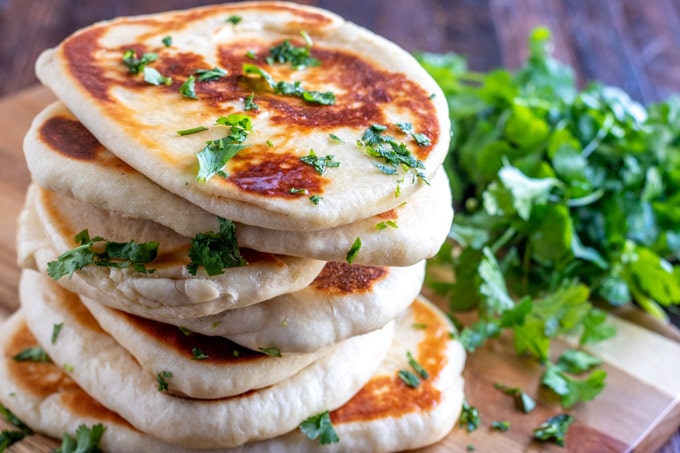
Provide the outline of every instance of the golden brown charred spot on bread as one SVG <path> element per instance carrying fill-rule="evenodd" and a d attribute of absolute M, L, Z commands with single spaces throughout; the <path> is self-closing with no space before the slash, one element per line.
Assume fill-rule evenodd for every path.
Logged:
<path fill-rule="evenodd" d="M 256 360 L 261 360 L 267 357 L 265 354 L 244 348 L 223 337 L 215 336 L 209 336 L 182 330 L 178 327 L 171 325 L 147 319 L 123 312 L 117 311 L 118 315 L 131 325 L 134 329 L 162 344 L 164 348 L 170 349 L 177 354 L 190 360 L 194 357 L 192 351 L 196 348 L 208 357 L 200 362 L 218 365 L 246 363 Z"/>
<path fill-rule="evenodd" d="M 58 152 L 67 157 L 78 160 L 94 160 L 98 154 L 106 150 L 89 131 L 77 120 L 60 116 L 56 116 L 48 119 L 41 125 L 38 132 L 41 140 L 53 150 Z"/>
<path fill-rule="evenodd" d="M 108 425 L 114 424 L 123 426 L 129 429 L 136 430 L 134 427 L 116 413 L 108 409 L 101 404 L 78 387 L 76 390 L 60 393 L 59 399 L 63 407 L 76 416 L 92 418 L 100 421 Z"/>
<path fill-rule="evenodd" d="M 323 292 L 333 294 L 367 293 L 371 291 L 376 283 L 387 277 L 388 271 L 386 267 L 381 267 L 358 265 L 352 265 L 342 262 L 337 262 L 331 261 L 326 264 L 320 273 L 312 283 L 311 286 L 316 289 Z"/>
<path fill-rule="evenodd" d="M 337 424 L 376 420 L 390 417 L 397 418 L 410 413 L 426 412 L 434 408 L 441 400 L 441 393 L 436 385 L 441 371 L 446 364 L 448 359 L 445 354 L 446 342 L 450 341 L 448 328 L 434 311 L 424 303 L 416 299 L 412 306 L 414 322 L 420 325 L 427 326 L 423 330 L 425 337 L 420 343 L 417 351 L 411 351 L 415 359 L 429 374 L 428 379 L 421 379 L 419 387 L 408 387 L 395 372 L 394 376 L 380 375 L 373 378 L 346 404 L 330 414 L 332 423 Z"/>
<path fill-rule="evenodd" d="M 265 145 L 255 145 L 240 152 L 229 161 L 228 168 L 229 177 L 223 181 L 227 184 L 232 184 L 244 191 L 272 197 L 291 198 L 321 194 L 327 179 L 318 174 L 313 167 L 302 162 L 297 150 L 288 150 L 282 147 L 269 148 Z"/>
<path fill-rule="evenodd" d="M 79 81 L 80 85 L 95 99 L 99 101 L 112 101 L 109 92 L 111 85 L 111 81 L 103 75 L 103 70 L 97 66 L 97 59 L 96 55 L 100 48 L 99 40 L 105 30 L 99 27 L 84 30 L 71 38 L 62 48 L 66 62 L 67 68 L 72 76 Z"/>
<path fill-rule="evenodd" d="M 58 392 L 70 392 L 79 390 L 75 382 L 53 363 L 28 361 L 17 361 L 11 358 L 27 348 L 39 346 L 38 341 L 31 332 L 24 321 L 9 340 L 3 358 L 6 362 L 9 375 L 13 376 L 13 380 L 26 391 L 38 397 L 43 398 Z"/>

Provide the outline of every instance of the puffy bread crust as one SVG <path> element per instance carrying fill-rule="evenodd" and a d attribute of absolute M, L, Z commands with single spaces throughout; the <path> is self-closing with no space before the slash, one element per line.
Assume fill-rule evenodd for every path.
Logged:
<path fill-rule="evenodd" d="M 350 223 L 393 209 L 422 186 L 412 171 L 387 176 L 375 167 L 376 161 L 355 144 L 372 124 L 381 123 L 425 165 L 420 171 L 431 180 L 448 152 L 450 126 L 445 98 L 435 82 L 409 53 L 381 37 L 325 11 L 296 4 L 261 2 L 246 2 L 102 22 L 75 33 L 56 48 L 43 53 L 36 63 L 37 74 L 109 150 L 158 184 L 210 212 L 232 220 L 271 229 L 316 231 Z M 207 142 L 225 136 L 224 126 L 211 126 L 208 132 L 179 137 L 177 131 L 200 124 L 208 126 L 225 114 L 243 111 L 243 99 L 254 92 L 260 109 L 246 113 L 253 118 L 253 131 L 246 143 L 252 146 L 238 153 L 227 165 L 228 178 L 214 177 L 206 182 L 196 182 L 197 164 L 195 155 Z M 322 106 L 275 94 L 257 77 L 243 76 L 243 64 L 257 64 L 278 81 L 301 81 L 305 89 L 336 92 L 336 105 Z M 267 65 L 264 60 L 270 48 L 286 39 L 303 46 L 300 32 L 305 29 L 313 39 L 312 54 L 322 65 L 297 71 L 288 65 Z M 172 86 L 151 86 L 138 77 L 131 76 L 120 60 L 127 49 L 158 53 L 159 59 L 151 65 L 174 80 Z M 198 102 L 185 99 L 177 90 L 196 67 L 207 68 L 224 67 L 228 75 L 216 81 L 196 84 Z M 312 149 L 320 156 L 332 154 L 342 165 L 321 175 L 298 160 Z M 431 146 L 419 146 L 394 125 L 398 123 L 412 123 L 416 131 L 430 136 Z M 289 189 L 306 189 L 309 195 L 322 195 L 324 200 L 315 206 L 306 196 L 293 195 Z M 238 25 L 226 23 L 224 18 L 234 14 L 243 17 Z M 167 33 L 173 36 L 173 46 L 165 48 L 160 41 Z M 254 62 L 245 54 L 253 49 L 258 57 Z M 344 140 L 339 143 L 328 138 L 331 132 Z M 269 139 L 275 147 L 264 144 Z"/>

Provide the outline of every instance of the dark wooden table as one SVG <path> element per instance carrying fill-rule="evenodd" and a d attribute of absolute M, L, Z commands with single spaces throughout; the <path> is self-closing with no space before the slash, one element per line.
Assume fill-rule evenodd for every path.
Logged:
<path fill-rule="evenodd" d="M 331 10 L 390 39 L 410 51 L 423 50 L 438 52 L 453 51 L 464 54 L 473 70 L 487 70 L 497 67 L 517 68 L 525 58 L 527 37 L 533 27 L 544 24 L 552 30 L 556 56 L 574 68 L 581 84 L 596 80 L 622 88 L 635 99 L 647 103 L 662 100 L 674 93 L 680 93 L 680 2 L 669 0 L 642 1 L 638 0 L 508 0 L 310 0 L 299 2 L 317 5 Z M 73 0 L 0 0 L 0 98 L 36 84 L 33 68 L 34 61 L 42 50 L 56 44 L 73 31 L 92 22 L 122 15 L 146 13 L 213 3 L 218 1 L 178 0 L 101 0 L 88 2 Z M 664 453 L 680 452 L 680 435 L 676 435 L 664 448 Z M 3 224 L 15 220 L 3 218 Z"/>

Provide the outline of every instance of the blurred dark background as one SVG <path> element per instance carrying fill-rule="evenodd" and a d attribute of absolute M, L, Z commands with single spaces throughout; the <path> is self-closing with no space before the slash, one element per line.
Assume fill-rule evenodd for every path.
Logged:
<path fill-rule="evenodd" d="M 394 41 L 408 50 L 449 51 L 459 52 L 467 58 L 472 69 L 485 70 L 501 66 L 516 68 L 526 56 L 526 39 L 530 30 L 537 25 L 545 25 L 552 29 L 557 57 L 574 67 L 582 84 L 594 79 L 623 88 L 636 100 L 650 102 L 665 98 L 674 92 L 680 92 L 680 2 L 671 0 L 418 0 L 308 0 L 299 2 L 316 5 L 329 9 Z M 36 83 L 32 66 L 41 50 L 55 45 L 73 31 L 95 21 L 123 15 L 138 14 L 217 3 L 209 0 L 0 0 L 0 97 Z"/>

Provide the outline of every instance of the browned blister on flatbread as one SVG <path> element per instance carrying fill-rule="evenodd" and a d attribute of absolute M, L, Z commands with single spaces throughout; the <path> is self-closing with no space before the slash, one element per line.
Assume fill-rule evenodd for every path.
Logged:
<path fill-rule="evenodd" d="M 448 150 L 449 124 L 446 101 L 437 85 L 410 54 L 385 40 L 330 13 L 300 5 L 256 2 L 225 5 L 103 22 L 73 34 L 55 49 L 44 52 L 37 64 L 38 75 L 108 149 L 159 185 L 214 214 L 236 221 L 271 229 L 312 231 L 355 222 L 397 207 L 436 174 Z M 222 173 L 203 181 L 197 180 L 199 166 L 196 155 L 208 142 L 228 135 L 228 127 L 214 124 L 218 118 L 235 113 L 244 114 L 252 119 L 252 129 L 243 148 L 225 166 Z M 375 124 L 386 126 L 384 134 L 392 137 L 423 165 L 395 165 L 391 175 L 379 169 L 386 162 L 371 156 L 357 142 Z M 310 55 L 320 63 L 300 69 L 286 63 L 268 63 L 271 49 L 287 41 L 298 47 L 310 46 L 300 34 L 311 37 Z M 130 74 L 122 58 L 131 49 L 138 58 L 153 52 L 158 58 L 147 65 L 172 81 L 155 86 L 145 82 L 143 74 Z M 298 84 L 304 92 L 333 92 L 336 103 L 324 105 L 276 92 L 277 83 Z M 212 81 L 195 81 L 195 100 L 182 95 L 179 88 L 200 69 L 221 68 L 226 74 Z M 313 151 L 322 158 L 331 155 L 341 166 L 320 172 L 300 159 Z M 406 123 L 428 140 L 418 140 L 397 125 Z M 209 130 L 180 137 L 178 131 L 200 126 Z M 246 110 L 245 99 L 252 95 L 258 108 Z M 224 19 L 237 14 L 242 20 L 235 25 Z M 171 35 L 173 45 L 163 46 L 162 38 Z M 271 78 L 271 85 L 256 71 L 265 71 Z M 246 73 L 245 65 L 253 65 L 260 69 Z M 319 203 L 310 202 L 312 196 L 320 197 Z"/>

